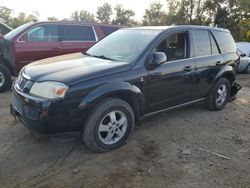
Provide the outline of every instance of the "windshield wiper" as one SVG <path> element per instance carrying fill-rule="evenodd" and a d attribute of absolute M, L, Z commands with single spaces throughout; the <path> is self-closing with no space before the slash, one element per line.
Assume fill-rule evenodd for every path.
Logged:
<path fill-rule="evenodd" d="M 86 52 L 83 54 L 86 55 L 93 57 L 104 59 L 107 60 L 116 61 L 118 60 L 113 59 L 103 55 L 93 55 Z"/>
<path fill-rule="evenodd" d="M 113 61 L 117 61 L 117 60 L 107 57 L 103 55 L 98 55 L 100 56 L 96 55 L 93 55 L 93 57 L 104 59 Z"/>

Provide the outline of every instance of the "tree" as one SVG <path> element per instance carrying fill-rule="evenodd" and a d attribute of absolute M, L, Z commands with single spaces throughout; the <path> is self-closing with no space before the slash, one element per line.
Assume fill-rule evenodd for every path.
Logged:
<path fill-rule="evenodd" d="M 117 5 L 115 8 L 116 13 L 116 17 L 115 18 L 112 22 L 113 24 L 124 25 L 132 26 L 137 24 L 136 21 L 135 21 L 131 18 L 134 17 L 135 13 L 132 10 L 126 9 L 123 8 L 122 5 Z"/>
<path fill-rule="evenodd" d="M 105 24 L 111 23 L 111 18 L 110 18 L 112 14 L 113 14 L 111 5 L 107 3 L 103 4 L 103 5 L 98 7 L 97 10 L 97 16 L 96 16 L 98 21 L 102 23 L 107 23 Z"/>
<path fill-rule="evenodd" d="M 238 40 L 241 41 L 246 41 L 250 42 L 250 20 L 248 17 L 247 19 L 243 19 L 239 24 L 239 35 Z"/>
<path fill-rule="evenodd" d="M 55 17 L 48 17 L 47 20 L 50 21 L 57 21 L 59 20 Z"/>
<path fill-rule="evenodd" d="M 35 16 L 30 14 L 31 15 L 26 16 L 26 14 L 22 12 L 18 14 L 18 16 L 12 19 L 11 24 L 12 27 L 15 28 L 26 23 L 31 22 L 37 19 L 36 18 Z"/>
<path fill-rule="evenodd" d="M 95 18 L 94 14 L 91 13 L 85 10 L 80 10 L 82 11 L 76 11 L 72 13 L 71 18 L 72 20 L 76 21 L 91 22 L 95 22 Z"/>
<path fill-rule="evenodd" d="M 1 18 L 3 22 L 4 21 L 7 25 L 11 25 L 12 17 L 13 10 L 3 6 L 0 6 L 0 20 Z"/>
<path fill-rule="evenodd" d="M 161 3 L 157 2 L 152 4 L 151 4 L 149 8 L 145 10 L 145 13 L 143 17 L 143 25 L 156 25 L 154 26 L 160 25 L 164 25 L 166 17 L 166 15 L 162 9 L 163 5 Z"/>

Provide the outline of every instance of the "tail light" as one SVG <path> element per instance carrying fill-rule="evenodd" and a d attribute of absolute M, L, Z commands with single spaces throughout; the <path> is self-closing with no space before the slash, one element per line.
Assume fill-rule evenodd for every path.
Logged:
<path fill-rule="evenodd" d="M 237 52 L 238 59 L 237 57 L 236 64 L 236 65 L 237 71 L 240 65 L 240 56 Z"/>

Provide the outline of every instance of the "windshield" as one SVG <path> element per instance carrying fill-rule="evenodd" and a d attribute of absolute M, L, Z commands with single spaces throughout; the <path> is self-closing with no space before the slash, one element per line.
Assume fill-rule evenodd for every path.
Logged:
<path fill-rule="evenodd" d="M 24 29 L 28 27 L 34 23 L 30 22 L 28 23 L 27 23 L 16 28 L 5 35 L 4 38 L 10 40 L 18 34 Z"/>
<path fill-rule="evenodd" d="M 131 62 L 133 60 L 139 55 L 160 31 L 158 30 L 139 30 L 141 29 L 133 30 L 127 29 L 123 29 L 115 32 L 105 38 L 96 44 L 87 51 L 86 54 L 92 56 L 109 59 L 119 61 Z"/>

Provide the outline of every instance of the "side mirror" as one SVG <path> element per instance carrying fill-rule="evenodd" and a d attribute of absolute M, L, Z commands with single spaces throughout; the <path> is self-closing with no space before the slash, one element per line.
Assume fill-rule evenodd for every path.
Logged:
<path fill-rule="evenodd" d="M 151 64 L 158 65 L 160 65 L 166 62 L 167 61 L 167 57 L 165 53 L 163 52 L 156 52 L 152 55 Z"/>
<path fill-rule="evenodd" d="M 239 56 L 243 57 L 246 57 L 246 54 L 242 54 Z"/>

